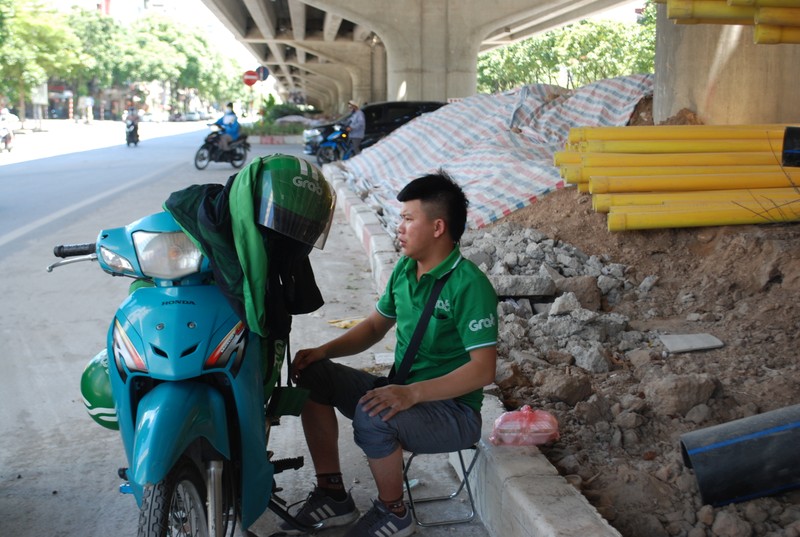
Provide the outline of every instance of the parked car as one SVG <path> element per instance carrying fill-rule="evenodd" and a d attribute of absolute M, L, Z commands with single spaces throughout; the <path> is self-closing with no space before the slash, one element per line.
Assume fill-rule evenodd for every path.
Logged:
<path fill-rule="evenodd" d="M 362 109 L 365 115 L 366 125 L 365 136 L 361 144 L 362 149 L 370 146 L 401 126 L 422 114 L 435 111 L 447 103 L 436 101 L 392 101 L 365 105 Z M 303 134 L 304 144 L 304 153 L 310 155 L 316 155 L 320 143 L 326 139 L 334 130 L 334 125 L 341 124 L 350 116 L 348 114 L 332 122 L 315 126 L 305 130 Z"/>

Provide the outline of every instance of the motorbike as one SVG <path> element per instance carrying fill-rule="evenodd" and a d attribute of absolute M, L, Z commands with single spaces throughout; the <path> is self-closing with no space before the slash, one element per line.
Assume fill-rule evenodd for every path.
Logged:
<path fill-rule="evenodd" d="M 131 145 L 138 146 L 139 140 L 138 130 L 138 126 L 134 120 L 130 119 L 126 119 L 125 123 L 126 133 L 126 144 L 129 148 Z"/>
<path fill-rule="evenodd" d="M 13 147 L 14 135 L 12 130 L 4 125 L 0 125 L 0 151 L 4 149 L 4 150 L 10 152 Z"/>
<path fill-rule="evenodd" d="M 138 537 L 194 536 L 205 537 L 233 536 L 238 521 L 244 533 L 268 508 L 301 532 L 311 532 L 318 528 L 299 523 L 288 511 L 285 501 L 278 497 L 275 476 L 285 470 L 302 468 L 303 456 L 276 460 L 267 448 L 270 433 L 284 415 L 298 415 L 306 394 L 297 388 L 279 385 L 288 341 L 257 335 L 241 320 L 215 280 L 210 262 L 169 211 L 146 216 L 123 227 L 101 230 L 95 242 L 55 246 L 54 254 L 62 259 L 47 267 L 48 272 L 63 265 L 86 261 L 97 262 L 104 273 L 133 279 L 127 296 L 119 306 L 108 328 L 105 348 L 88 362 L 81 379 L 81 390 L 87 410 L 96 423 L 120 433 L 128 465 L 117 472 L 124 482 L 119 491 L 133 495 L 139 508 Z M 336 195 L 328 198 L 331 217 Z"/>
<path fill-rule="evenodd" d="M 219 147 L 219 139 L 221 135 L 221 130 L 216 124 L 209 124 L 213 131 L 207 135 L 202 145 L 198 150 L 195 156 L 194 162 L 197 169 L 202 170 L 206 168 L 210 162 L 230 162 L 234 168 L 241 168 L 247 160 L 247 155 L 251 145 L 247 141 L 246 136 L 241 136 L 229 144 L 228 150 L 224 151 Z"/>
<path fill-rule="evenodd" d="M 326 140 L 320 143 L 317 153 L 317 161 L 320 166 L 335 161 L 342 160 L 346 160 L 354 156 L 354 151 L 349 139 L 349 131 L 340 125 L 335 125 L 332 133 L 327 136 Z"/>

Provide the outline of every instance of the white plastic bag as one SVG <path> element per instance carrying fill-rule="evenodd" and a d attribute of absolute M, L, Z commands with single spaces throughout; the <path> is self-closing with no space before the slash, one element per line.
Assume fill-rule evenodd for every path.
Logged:
<path fill-rule="evenodd" d="M 495 420 L 493 431 L 488 440 L 495 445 L 510 445 L 523 446 L 545 444 L 559 439 L 558 423 L 555 417 L 547 411 L 541 410 L 532 410 L 529 405 L 525 405 L 518 410 L 506 412 Z"/>

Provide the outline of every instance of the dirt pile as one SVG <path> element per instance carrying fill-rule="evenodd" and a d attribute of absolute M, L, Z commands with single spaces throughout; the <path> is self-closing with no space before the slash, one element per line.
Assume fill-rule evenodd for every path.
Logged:
<path fill-rule="evenodd" d="M 558 191 L 472 235 L 466 250 L 496 278 L 509 278 L 525 269 L 530 277 L 550 276 L 556 284 L 555 297 L 563 302 L 578 301 L 555 317 L 552 304 L 535 306 L 537 301 L 554 300 L 532 291 L 533 300 L 508 302 L 501 328 L 499 394 L 510 409 L 526 404 L 552 411 L 560 421 L 561 440 L 541 450 L 625 537 L 687 536 L 691 537 L 800 536 L 800 491 L 716 508 L 703 505 L 694 473 L 682 463 L 679 438 L 682 433 L 800 403 L 800 368 L 798 364 L 800 317 L 800 225 L 739 226 L 608 233 L 604 215 L 593 212 L 589 197 L 571 189 Z M 724 347 L 699 352 L 667 353 L 658 334 L 690 334 L 708 333 L 722 340 Z M 495 248 L 483 249 L 483 234 L 494 234 Z"/>

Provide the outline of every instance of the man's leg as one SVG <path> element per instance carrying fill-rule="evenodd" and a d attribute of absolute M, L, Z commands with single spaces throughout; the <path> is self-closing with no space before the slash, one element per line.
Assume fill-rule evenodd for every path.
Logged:
<path fill-rule="evenodd" d="M 357 519 L 359 512 L 342 478 L 338 445 L 338 420 L 336 414 L 336 408 L 346 417 L 351 418 L 358 400 L 373 384 L 375 377 L 367 373 L 326 361 L 314 363 L 304 370 L 297 385 L 310 390 L 310 397 L 305 404 L 301 413 L 301 421 L 317 479 L 317 485 L 295 516 L 301 522 L 307 525 L 321 524 L 323 528 L 345 525 Z M 280 527 L 288 534 L 298 533 L 286 523 Z"/>
<path fill-rule="evenodd" d="M 313 463 L 317 475 L 340 473 L 340 463 L 338 445 L 338 422 L 334 407 L 320 404 L 308 399 L 301 414 L 301 419 L 306 440 Z M 323 483 L 318 483 L 319 486 L 324 487 Z"/>
<path fill-rule="evenodd" d="M 406 510 L 402 503 L 403 493 L 403 479 L 402 475 L 403 467 L 403 458 L 402 449 L 398 447 L 396 450 L 386 457 L 377 459 L 368 458 L 369 466 L 378 490 L 378 499 L 385 504 L 391 509 L 390 504 L 399 502 L 401 507 L 396 514 L 402 516 Z"/>

